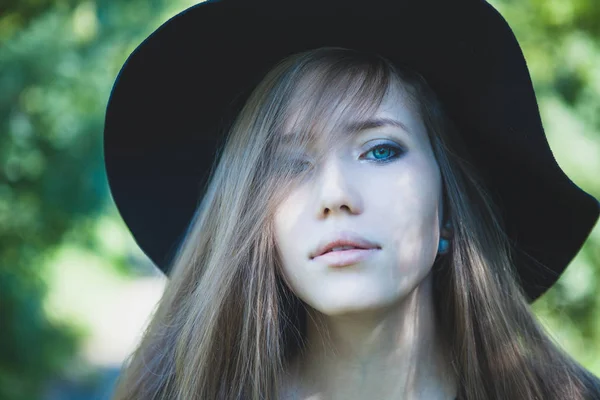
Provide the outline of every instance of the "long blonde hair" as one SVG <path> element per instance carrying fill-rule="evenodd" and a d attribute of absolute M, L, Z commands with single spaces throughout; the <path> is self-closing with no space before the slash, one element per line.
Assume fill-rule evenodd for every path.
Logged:
<path fill-rule="evenodd" d="M 600 381 L 557 346 L 538 322 L 517 282 L 510 241 L 505 235 L 498 211 L 469 160 L 468 153 L 432 90 L 418 73 L 395 66 L 382 57 L 340 48 L 322 48 L 290 56 L 273 68 L 251 95 L 232 126 L 186 236 L 171 265 L 170 280 L 137 349 L 125 363 L 113 399 L 278 399 L 287 365 L 300 354 L 305 343 L 306 307 L 291 291 L 283 275 L 272 226 L 274 210 L 292 186 L 308 174 L 290 156 L 289 149 L 301 149 L 313 140 L 335 140 L 336 124 L 349 115 L 368 115 L 376 110 L 390 86 L 400 83 L 423 118 L 443 179 L 445 204 L 455 232 L 449 254 L 433 263 L 436 316 L 458 378 L 460 400 L 509 399 L 600 399 Z M 291 129 L 296 133 L 287 137 L 293 146 L 283 148 L 282 131 Z"/>

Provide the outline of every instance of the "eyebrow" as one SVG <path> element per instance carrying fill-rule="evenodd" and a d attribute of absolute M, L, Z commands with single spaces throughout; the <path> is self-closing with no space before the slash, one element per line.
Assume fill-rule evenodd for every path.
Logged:
<path fill-rule="evenodd" d="M 388 118 L 370 118 L 363 121 L 352 122 L 347 125 L 346 129 L 352 133 L 357 133 L 365 130 L 387 126 L 397 127 L 403 130 L 408 133 L 410 133 L 410 131 L 406 125 L 400 121 L 394 119 Z"/>
<path fill-rule="evenodd" d="M 391 126 L 399 128 L 403 130 L 407 133 L 411 134 L 411 133 L 407 126 L 401 121 L 390 118 L 385 118 L 369 118 L 365 120 L 360 121 L 356 121 L 346 124 L 345 129 L 349 134 L 353 136 L 358 134 L 366 130 L 388 126 Z M 283 144 L 288 144 L 291 140 L 291 134 L 284 134 Z"/>

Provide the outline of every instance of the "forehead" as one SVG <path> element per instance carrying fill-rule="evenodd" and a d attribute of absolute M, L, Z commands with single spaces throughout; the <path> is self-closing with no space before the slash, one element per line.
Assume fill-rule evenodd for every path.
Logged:
<path fill-rule="evenodd" d="M 392 116 L 381 116 L 375 115 L 375 116 L 362 119 L 356 119 L 350 120 L 343 124 L 341 130 L 345 136 L 343 137 L 351 138 L 365 131 L 372 129 L 387 127 L 397 128 L 402 130 L 408 134 L 411 134 L 411 131 L 407 124 L 398 119 L 397 119 Z M 282 144 L 287 145 L 294 142 L 294 139 L 298 133 L 293 131 L 283 133 Z"/>
<path fill-rule="evenodd" d="M 285 145 L 296 144 L 304 138 L 297 138 L 302 135 L 311 145 L 327 136 L 331 136 L 333 140 L 351 139 L 366 131 L 379 128 L 393 128 L 404 132 L 409 135 L 413 135 L 415 119 L 420 119 L 415 106 L 411 100 L 408 93 L 404 87 L 397 83 L 389 87 L 377 107 L 365 112 L 361 110 L 352 110 L 352 98 L 339 98 L 337 106 L 318 116 L 309 115 L 305 108 L 299 107 L 291 107 L 290 117 L 286 120 L 282 131 L 281 143 Z M 313 129 L 316 124 L 322 129 Z M 332 120 L 334 121 L 318 121 L 318 119 Z"/>

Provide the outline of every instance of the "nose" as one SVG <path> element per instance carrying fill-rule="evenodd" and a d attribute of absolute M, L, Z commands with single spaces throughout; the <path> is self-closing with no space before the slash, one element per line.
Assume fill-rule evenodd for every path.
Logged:
<path fill-rule="evenodd" d="M 330 215 L 346 213 L 355 214 L 360 214 L 363 210 L 363 200 L 359 188 L 360 182 L 353 178 L 351 170 L 347 167 L 335 156 L 323 162 L 322 168 L 319 177 L 316 181 L 316 190 L 318 194 L 317 211 L 317 219 L 323 219 Z"/>

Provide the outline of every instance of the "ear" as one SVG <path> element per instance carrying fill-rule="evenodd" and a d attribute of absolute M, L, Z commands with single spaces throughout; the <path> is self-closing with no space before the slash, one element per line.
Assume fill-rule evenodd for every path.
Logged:
<path fill-rule="evenodd" d="M 450 219 L 447 219 L 440 231 L 441 237 L 447 239 L 449 239 L 453 237 L 453 229 L 452 224 Z"/>
<path fill-rule="evenodd" d="M 442 214 L 440 230 L 440 236 L 445 239 L 449 239 L 453 237 L 453 230 L 448 204 L 448 200 L 444 191 L 441 199 L 442 205 L 441 210 L 442 208 Z"/>

